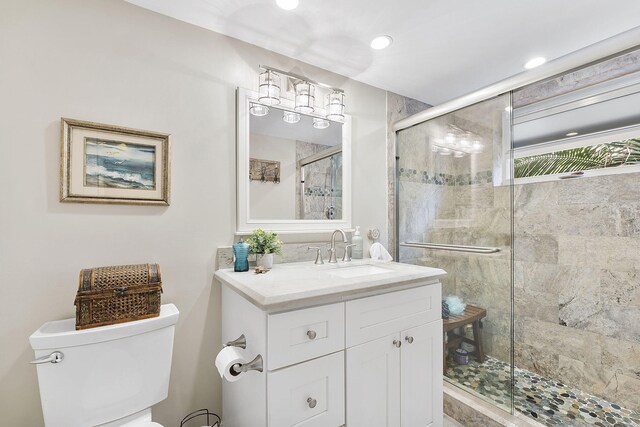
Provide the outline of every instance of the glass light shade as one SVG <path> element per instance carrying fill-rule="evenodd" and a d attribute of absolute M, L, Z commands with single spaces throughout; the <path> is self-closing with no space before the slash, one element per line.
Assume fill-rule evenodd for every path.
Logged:
<path fill-rule="evenodd" d="M 272 71 L 268 70 L 260 74 L 259 79 L 259 101 L 264 104 L 269 105 L 276 105 L 280 103 L 280 85 L 281 79 L 279 75 Z"/>
<path fill-rule="evenodd" d="M 309 114 L 314 111 L 315 95 L 315 86 L 308 82 L 303 81 L 295 84 L 295 110 L 301 113 Z"/>
<path fill-rule="evenodd" d="M 299 114 L 294 112 L 288 111 L 283 111 L 283 121 L 290 124 L 294 124 L 299 122 L 301 118 Z"/>
<path fill-rule="evenodd" d="M 267 106 L 255 103 L 251 103 L 250 106 L 249 111 L 251 115 L 258 116 L 264 116 L 268 114 L 269 113 L 269 109 Z"/>
<path fill-rule="evenodd" d="M 330 126 L 330 122 L 327 120 L 320 118 L 314 118 L 313 121 L 313 127 L 317 129 L 324 129 L 329 127 Z"/>
<path fill-rule="evenodd" d="M 465 157 L 465 153 L 460 151 L 456 151 L 453 153 L 453 157 L 457 158 L 461 158 Z"/>
<path fill-rule="evenodd" d="M 452 151 L 450 149 L 446 148 L 441 148 L 439 152 L 439 154 L 444 156 L 448 156 L 452 154 Z"/>
<path fill-rule="evenodd" d="M 327 100 L 326 104 L 327 118 L 328 119 L 341 122 L 344 121 L 344 93 L 337 91 L 333 91 L 332 93 L 328 94 L 326 98 Z"/>

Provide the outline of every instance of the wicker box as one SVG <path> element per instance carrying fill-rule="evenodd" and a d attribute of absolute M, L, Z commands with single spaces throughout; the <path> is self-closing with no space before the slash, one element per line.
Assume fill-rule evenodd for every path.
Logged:
<path fill-rule="evenodd" d="M 158 316 L 160 311 L 162 287 L 159 264 L 141 264 L 137 265 L 114 266 L 85 269 L 80 272 L 78 293 L 75 300 L 76 312 L 76 329 L 84 329 L 113 324 L 154 317 Z"/>

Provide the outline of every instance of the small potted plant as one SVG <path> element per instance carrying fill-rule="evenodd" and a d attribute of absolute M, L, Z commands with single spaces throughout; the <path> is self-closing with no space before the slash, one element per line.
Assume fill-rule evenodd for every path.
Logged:
<path fill-rule="evenodd" d="M 246 240 L 246 242 L 249 246 L 249 252 L 252 254 L 256 254 L 257 260 L 257 265 L 267 269 L 271 269 L 273 265 L 273 254 L 282 254 L 282 243 L 278 238 L 276 233 L 262 230 L 261 228 L 253 232 Z"/>

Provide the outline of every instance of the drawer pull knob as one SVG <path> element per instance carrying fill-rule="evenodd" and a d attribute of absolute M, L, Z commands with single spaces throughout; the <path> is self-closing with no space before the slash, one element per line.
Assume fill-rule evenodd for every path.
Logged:
<path fill-rule="evenodd" d="M 403 343 L 399 340 L 394 340 L 393 343 L 394 346 L 398 348 L 400 348 L 402 344 Z"/>
<path fill-rule="evenodd" d="M 406 336 L 405 339 L 409 344 L 412 344 L 414 340 L 415 339 L 411 336 Z"/>
<path fill-rule="evenodd" d="M 315 331 L 313 330 L 309 330 L 307 333 L 307 335 L 310 340 L 314 340 L 315 339 L 317 335 Z"/>
<path fill-rule="evenodd" d="M 308 407 L 312 409 L 316 407 L 317 403 L 316 399 L 310 397 L 307 399 Z"/>

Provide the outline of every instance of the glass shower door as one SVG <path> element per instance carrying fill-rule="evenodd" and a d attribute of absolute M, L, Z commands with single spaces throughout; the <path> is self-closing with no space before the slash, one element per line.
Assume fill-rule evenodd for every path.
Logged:
<path fill-rule="evenodd" d="M 446 343 L 445 379 L 510 411 L 512 407 L 512 229 L 510 159 L 510 96 L 503 95 L 427 121 L 397 132 L 397 254 L 400 262 L 443 268 L 448 274 L 443 279 L 443 298 L 448 302 L 449 318 L 443 320 L 443 336 Z"/>

